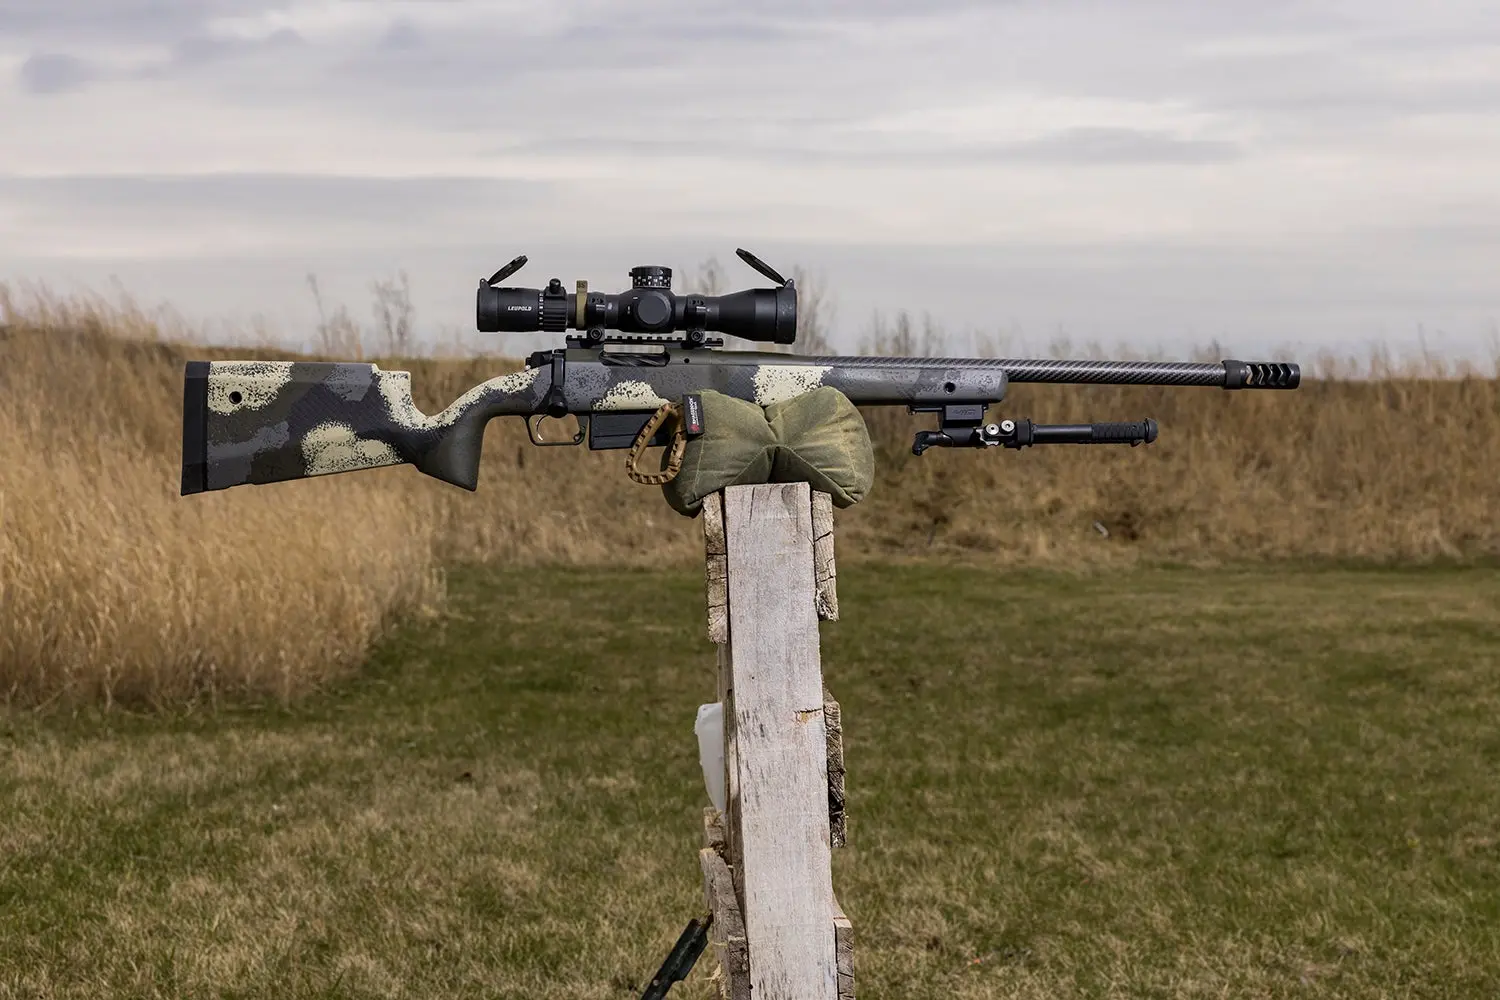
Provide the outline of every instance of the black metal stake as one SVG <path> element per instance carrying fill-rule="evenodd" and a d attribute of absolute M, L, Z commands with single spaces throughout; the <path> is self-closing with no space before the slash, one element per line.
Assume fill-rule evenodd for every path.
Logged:
<path fill-rule="evenodd" d="M 660 968 L 642 995 L 642 1000 L 663 1000 L 673 984 L 687 978 L 707 943 L 707 933 L 712 921 L 712 913 L 705 917 L 693 919 L 686 927 Z"/>

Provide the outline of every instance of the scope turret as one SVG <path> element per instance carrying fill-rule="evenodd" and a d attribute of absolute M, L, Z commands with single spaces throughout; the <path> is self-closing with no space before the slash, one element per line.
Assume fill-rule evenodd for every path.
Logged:
<path fill-rule="evenodd" d="M 654 288 L 670 290 L 672 282 L 672 270 L 668 267 L 652 265 L 648 266 L 638 266 L 631 269 L 630 274 L 632 288 Z"/>

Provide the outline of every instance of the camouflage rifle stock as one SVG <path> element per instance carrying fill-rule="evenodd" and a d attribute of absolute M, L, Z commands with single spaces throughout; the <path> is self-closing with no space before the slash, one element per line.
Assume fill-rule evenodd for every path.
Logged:
<path fill-rule="evenodd" d="M 587 439 L 591 449 L 627 448 L 660 405 L 708 389 L 766 406 L 829 385 L 860 406 L 898 406 L 938 414 L 938 430 L 917 432 L 912 451 L 919 456 L 929 447 L 1022 447 L 1046 443 L 1148 443 L 1158 434 L 1155 421 L 1044 426 L 1027 420 L 985 421 L 986 408 L 1002 401 L 1011 382 L 1134 384 L 1219 387 L 1225 389 L 1294 389 L 1301 380 L 1297 364 L 1267 362 L 1135 362 L 1002 359 L 809 356 L 750 351 L 723 351 L 708 331 L 727 332 L 753 340 L 789 342 L 795 328 L 795 287 L 741 250 L 741 257 L 780 286 L 715 297 L 672 294 L 669 269 L 649 266 L 632 270 L 633 289 L 619 295 L 590 294 L 582 281 L 571 295 L 554 278 L 546 290 L 493 287 L 525 262 L 522 256 L 480 286 L 477 311 L 481 331 L 586 330 L 586 335 L 567 337 L 568 348 L 533 353 L 523 370 L 478 384 L 436 415 L 422 414 L 413 401 L 409 373 L 344 362 L 192 361 L 185 370 L 182 494 L 402 464 L 465 489 L 476 490 L 484 426 L 496 416 L 525 417 L 533 444 L 578 445 Z M 541 417 L 576 416 L 580 429 L 569 439 L 548 442 L 539 435 Z"/>

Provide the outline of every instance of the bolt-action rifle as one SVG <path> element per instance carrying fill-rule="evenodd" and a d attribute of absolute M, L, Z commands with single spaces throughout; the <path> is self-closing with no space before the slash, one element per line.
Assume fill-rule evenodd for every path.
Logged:
<path fill-rule="evenodd" d="M 535 445 L 588 445 L 592 450 L 628 448 L 662 406 L 708 389 L 766 406 L 824 386 L 834 387 L 859 406 L 905 405 L 909 412 L 937 414 L 937 429 L 917 431 L 912 449 L 916 456 L 933 447 L 1023 447 L 1053 443 L 1138 445 L 1156 440 L 1156 421 L 1047 425 L 1024 419 L 986 420 L 986 408 L 1003 401 L 1010 382 L 1207 386 L 1225 389 L 1296 389 L 1301 377 L 1296 363 L 1225 361 L 1213 363 L 818 356 L 724 350 L 720 333 L 762 343 L 792 344 L 796 334 L 796 285 L 743 249 L 740 258 L 775 285 L 716 296 L 673 293 L 671 269 L 651 265 L 631 269 L 631 289 L 617 294 L 594 293 L 583 280 L 570 292 L 554 277 L 544 289 L 499 286 L 528 260 L 522 255 L 479 284 L 475 317 L 480 332 L 580 332 L 566 337 L 566 347 L 532 354 L 523 370 L 490 379 L 470 389 L 439 413 L 428 417 L 414 405 L 409 373 L 344 362 L 192 361 L 185 368 L 182 494 L 406 463 L 435 478 L 473 491 L 477 486 L 484 426 L 495 416 L 521 416 Z M 577 432 L 554 440 L 543 439 L 541 420 L 575 416 Z M 669 443 L 663 430 L 650 443 Z"/>

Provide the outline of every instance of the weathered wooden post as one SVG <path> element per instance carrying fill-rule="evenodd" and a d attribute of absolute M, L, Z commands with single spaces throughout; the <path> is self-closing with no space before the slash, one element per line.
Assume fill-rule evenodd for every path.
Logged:
<path fill-rule="evenodd" d="M 832 892 L 831 849 L 845 841 L 842 733 L 839 709 L 822 684 L 818 620 L 837 618 L 831 498 L 801 483 L 730 487 L 704 500 L 709 632 L 718 649 L 718 700 L 723 706 L 726 811 L 706 810 L 706 847 L 699 853 L 722 997 L 735 1000 L 846 1000 L 853 997 L 852 931 Z"/>

